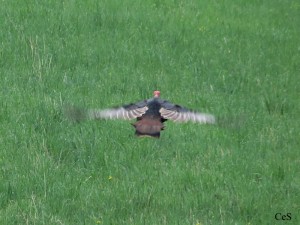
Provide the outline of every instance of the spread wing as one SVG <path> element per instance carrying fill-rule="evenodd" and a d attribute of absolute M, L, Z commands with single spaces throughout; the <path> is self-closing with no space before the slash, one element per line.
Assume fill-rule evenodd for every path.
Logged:
<path fill-rule="evenodd" d="M 148 109 L 147 104 L 147 100 L 136 103 L 134 103 L 118 107 L 108 109 L 98 110 L 96 109 L 88 110 L 88 118 L 91 119 L 123 119 L 127 120 L 134 119 L 138 117 L 141 117 Z"/>
<path fill-rule="evenodd" d="M 163 118 L 166 119 L 172 120 L 176 122 L 187 122 L 189 121 L 201 123 L 207 123 L 211 124 L 215 123 L 215 118 L 213 115 L 209 114 L 202 113 L 196 112 L 181 106 L 172 103 L 164 100 L 162 100 L 161 105 L 160 113 Z"/>

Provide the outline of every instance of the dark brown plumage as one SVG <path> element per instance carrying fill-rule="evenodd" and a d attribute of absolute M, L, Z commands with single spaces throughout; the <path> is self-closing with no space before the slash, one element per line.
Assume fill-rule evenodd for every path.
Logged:
<path fill-rule="evenodd" d="M 154 97 L 150 99 L 118 107 L 108 109 L 100 110 L 88 110 L 86 117 L 89 119 L 124 119 L 128 120 L 133 119 L 138 119 L 133 125 L 136 130 L 135 134 L 138 136 L 160 137 L 160 133 L 164 128 L 164 121 L 171 120 L 177 122 L 186 122 L 190 121 L 200 123 L 206 123 L 211 124 L 215 123 L 215 118 L 213 115 L 195 112 L 179 105 L 174 104 L 168 101 L 161 99 L 159 91 L 154 91 Z M 82 113 L 74 113 L 82 116 Z"/>

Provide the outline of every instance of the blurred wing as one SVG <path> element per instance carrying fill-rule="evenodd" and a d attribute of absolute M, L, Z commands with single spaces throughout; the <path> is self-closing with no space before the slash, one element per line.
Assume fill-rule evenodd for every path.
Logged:
<path fill-rule="evenodd" d="M 121 107 L 112 108 L 108 109 L 100 110 L 88 110 L 88 118 L 91 119 L 123 119 L 127 120 L 134 119 L 138 117 L 140 117 L 148 110 L 147 103 L 146 101 L 142 101 L 142 102 L 125 105 Z"/>
<path fill-rule="evenodd" d="M 215 123 L 215 117 L 212 115 L 203 113 L 199 113 L 188 109 L 183 107 L 182 106 L 173 104 L 167 101 L 165 101 L 161 103 L 161 107 L 160 111 L 161 115 L 164 119 L 167 119 L 172 120 L 176 122 L 187 122 L 189 121 L 201 123 L 208 123 L 212 124 Z"/>
<path fill-rule="evenodd" d="M 74 122 L 79 122 L 84 120 L 87 119 L 86 111 L 84 109 L 80 108 L 79 108 L 68 104 L 63 106 L 63 112 L 66 117 L 70 120 Z"/>

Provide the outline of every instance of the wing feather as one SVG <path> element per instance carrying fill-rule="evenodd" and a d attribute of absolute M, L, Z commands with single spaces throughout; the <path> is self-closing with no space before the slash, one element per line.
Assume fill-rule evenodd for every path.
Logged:
<path fill-rule="evenodd" d="M 196 112 L 188 109 L 179 105 L 176 105 L 171 103 L 167 101 L 161 102 L 161 106 L 160 113 L 163 118 L 166 119 L 172 120 L 176 122 L 188 122 L 188 121 L 200 123 L 208 123 L 212 124 L 215 123 L 215 118 L 213 115 L 204 113 Z"/>
<path fill-rule="evenodd" d="M 122 119 L 127 120 L 134 119 L 138 117 L 141 117 L 148 109 L 148 107 L 146 105 L 142 107 L 138 108 L 138 105 L 135 109 L 131 104 L 129 108 L 125 106 L 114 108 L 100 110 L 96 109 L 88 110 L 88 118 L 91 119 Z"/>

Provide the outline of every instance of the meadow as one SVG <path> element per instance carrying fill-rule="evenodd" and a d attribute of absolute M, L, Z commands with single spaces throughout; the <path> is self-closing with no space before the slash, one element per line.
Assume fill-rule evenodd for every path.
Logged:
<path fill-rule="evenodd" d="M 300 224 L 300 130 L 299 126 L 300 60 L 300 3 L 296 0 L 237 1 L 233 0 L 208 1 L 182 0 L 136 0 L 36 1 L 32 0 L 20 1 L 2 0 L 0 10 L 0 197 L 0 224 L 144 224 L 213 225 Z M 175 103 L 200 111 L 213 114 L 219 119 L 217 125 L 177 124 L 168 121 L 160 139 L 136 138 L 132 127 L 128 121 L 84 121 L 76 124 L 66 118 L 63 112 L 64 105 L 70 104 L 85 108 L 106 108 L 149 98 L 156 89 L 161 90 L 161 97 Z"/>

